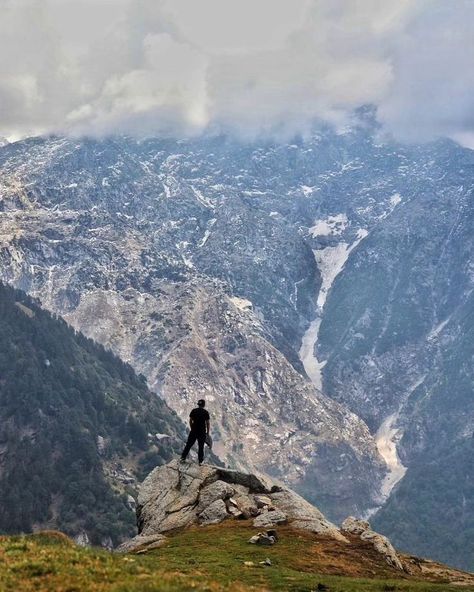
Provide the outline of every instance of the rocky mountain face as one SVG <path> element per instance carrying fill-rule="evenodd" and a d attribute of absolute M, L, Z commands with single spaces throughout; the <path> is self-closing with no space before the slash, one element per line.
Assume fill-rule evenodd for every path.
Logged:
<path fill-rule="evenodd" d="M 474 419 L 472 389 L 472 229 L 473 152 L 446 141 L 423 146 L 402 146 L 380 139 L 369 118 L 343 135 L 326 130 L 288 144 L 258 143 L 243 145 L 226 138 L 179 141 L 116 139 L 101 140 L 32 139 L 0 147 L 0 260 L 2 278 L 40 298 L 43 304 L 129 361 L 184 419 L 196 398 L 205 397 L 213 411 L 216 448 L 221 457 L 239 468 L 256 467 L 284 480 L 322 508 L 332 520 L 379 510 L 374 522 L 403 548 L 452 560 L 446 549 L 455 549 L 457 564 L 472 567 L 472 559 L 461 538 L 472 530 L 474 496 L 469 462 Z M 425 500 L 427 482 L 450 465 L 435 506 Z M 423 526 L 412 535 L 415 518 Z"/>
<path fill-rule="evenodd" d="M 42 309 L 23 293 L 0 284 L 0 325 L 2 336 L 0 344 L 0 531 L 4 534 L 58 528 L 76 538 L 81 544 L 90 543 L 111 547 L 131 536 L 134 531 L 135 494 L 137 483 L 154 466 L 163 464 L 182 448 L 184 427 L 174 412 L 146 387 L 145 381 L 119 359 Z"/>
<path fill-rule="evenodd" d="M 132 364 L 184 419 L 197 398 L 206 397 L 212 411 L 217 454 L 236 467 L 257 467 L 301 487 L 311 480 L 311 492 L 340 519 L 351 512 L 360 513 L 379 498 L 378 486 L 386 469 L 366 424 L 346 408 L 318 391 L 307 378 L 298 355 L 300 340 L 314 311 L 314 296 L 322 280 L 304 231 L 272 207 L 279 204 L 269 195 L 259 204 L 260 190 L 252 188 L 253 170 L 249 171 L 241 189 L 235 183 L 247 160 L 261 170 L 253 150 L 218 139 L 201 145 L 152 141 L 140 143 L 125 139 L 100 142 L 56 139 L 35 139 L 4 147 L 0 157 L 2 174 L 1 263 L 3 278 L 40 298 L 43 304 Z M 287 147 L 288 159 L 295 149 Z"/>

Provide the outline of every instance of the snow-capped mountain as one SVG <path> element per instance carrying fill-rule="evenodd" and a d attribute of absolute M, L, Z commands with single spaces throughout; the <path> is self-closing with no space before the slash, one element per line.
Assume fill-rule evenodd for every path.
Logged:
<path fill-rule="evenodd" d="M 420 465 L 441 466 L 448 453 L 460 450 L 460 474 L 444 485 L 452 492 L 467 469 L 465 447 L 472 443 L 473 412 L 470 320 L 473 282 L 471 225 L 474 154 L 450 142 L 408 147 L 377 140 L 373 129 L 364 126 L 340 135 L 327 130 L 289 144 L 257 143 L 245 146 L 223 137 L 182 141 L 111 139 L 100 141 L 57 138 L 32 139 L 0 147 L 0 246 L 1 278 L 39 298 L 43 304 L 129 361 L 184 419 L 196 398 L 205 397 L 213 411 L 218 454 L 234 464 L 262 469 L 289 482 L 336 520 L 350 513 L 376 512 L 377 527 L 392 535 L 399 546 L 453 560 L 434 547 L 429 532 L 430 512 L 423 514 Z M 474 520 L 472 484 L 448 505 L 462 510 L 465 520 Z M 427 527 L 415 541 L 402 525 L 416 514 Z M 404 518 L 394 527 L 393 509 Z"/>

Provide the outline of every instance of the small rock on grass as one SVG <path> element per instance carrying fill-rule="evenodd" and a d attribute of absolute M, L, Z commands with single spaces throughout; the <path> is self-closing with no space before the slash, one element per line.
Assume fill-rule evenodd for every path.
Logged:
<path fill-rule="evenodd" d="M 273 529 L 269 529 L 271 530 L 267 530 L 266 533 L 267 535 L 274 538 L 275 540 L 275 542 L 277 542 L 279 537 L 278 536 L 277 530 Z"/>
<path fill-rule="evenodd" d="M 267 535 L 261 535 L 258 540 L 257 544 L 265 546 L 271 546 L 275 544 L 275 540 L 274 538 Z"/>
<path fill-rule="evenodd" d="M 248 542 L 254 544 L 268 546 L 274 545 L 277 542 L 278 538 L 277 532 L 274 530 L 268 530 L 270 531 L 260 532 L 258 534 L 251 537 Z"/>

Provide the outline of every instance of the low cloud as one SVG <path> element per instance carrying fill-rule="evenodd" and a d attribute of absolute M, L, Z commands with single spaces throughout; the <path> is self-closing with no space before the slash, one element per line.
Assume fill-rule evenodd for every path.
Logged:
<path fill-rule="evenodd" d="M 247 138 L 259 135 L 287 136 L 308 131 L 316 120 L 344 126 L 355 108 L 372 103 L 385 130 L 403 141 L 423 141 L 439 136 L 450 136 L 467 143 L 474 135 L 474 67 L 474 0 L 399 0 L 395 3 L 371 0 L 92 0 L 0 0 L 2 51 L 0 58 L 0 135 L 14 137 L 44 133 L 99 134 L 122 133 L 142 135 L 188 136 L 208 130 L 230 132 Z"/>

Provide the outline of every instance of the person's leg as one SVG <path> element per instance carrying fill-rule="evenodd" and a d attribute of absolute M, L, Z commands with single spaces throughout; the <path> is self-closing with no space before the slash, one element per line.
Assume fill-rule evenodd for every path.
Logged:
<path fill-rule="evenodd" d="M 187 442 L 183 451 L 181 455 L 181 459 L 184 460 L 186 459 L 188 454 L 189 454 L 191 448 L 194 444 L 196 440 L 197 436 L 192 430 L 189 434 Z"/>
<path fill-rule="evenodd" d="M 200 434 L 198 437 L 198 459 L 200 464 L 203 462 L 204 458 L 204 448 L 206 436 L 205 434 Z"/>

